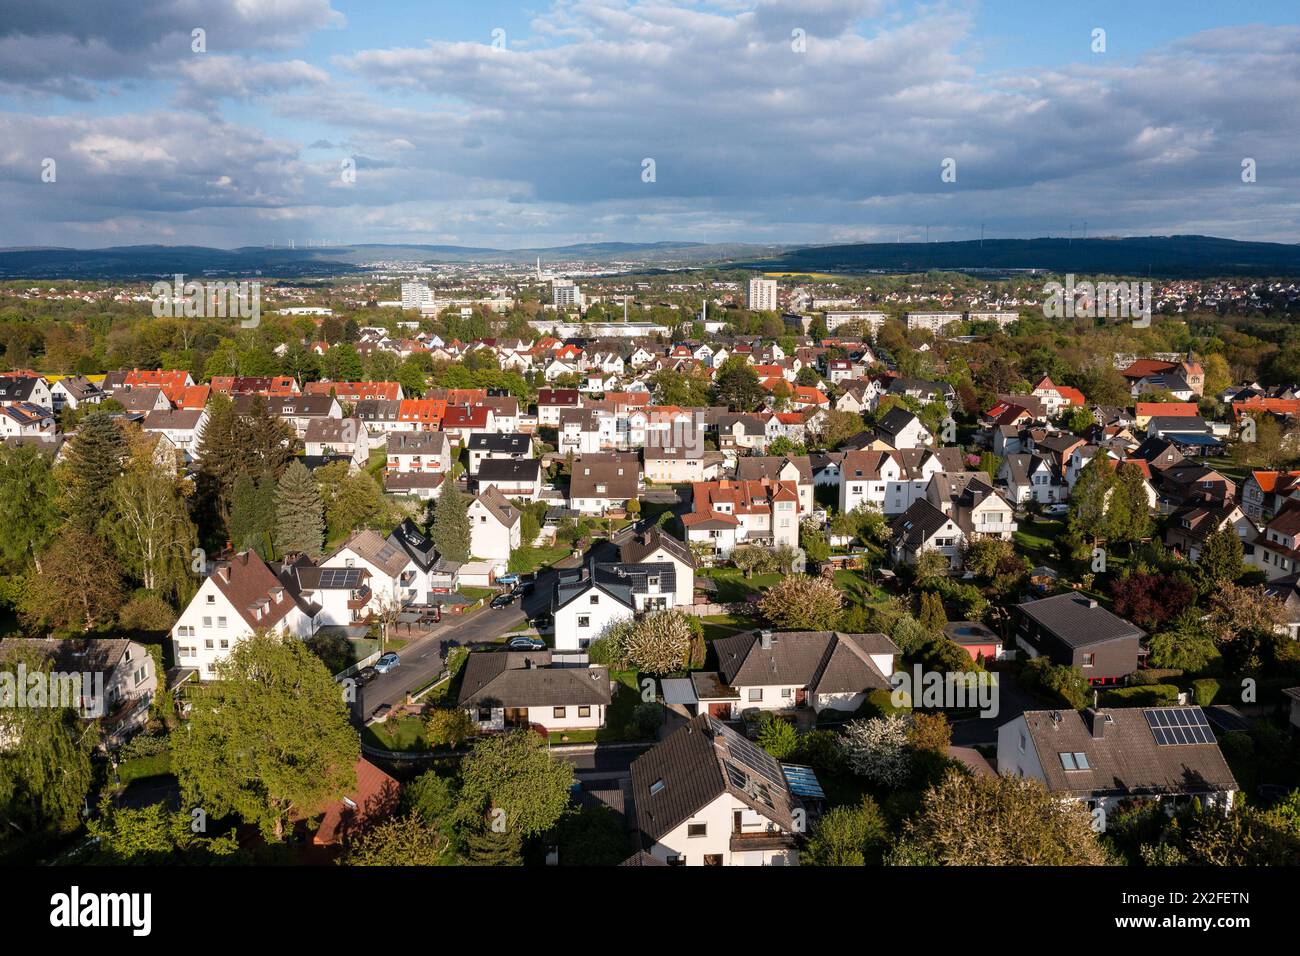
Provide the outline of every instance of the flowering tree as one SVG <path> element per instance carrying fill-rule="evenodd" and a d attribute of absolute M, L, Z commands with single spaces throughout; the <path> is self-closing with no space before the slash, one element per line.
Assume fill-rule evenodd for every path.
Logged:
<path fill-rule="evenodd" d="M 846 726 L 841 743 L 849 767 L 856 773 L 875 783 L 886 786 L 897 786 L 906 781 L 911 769 L 909 730 L 911 721 L 908 716 L 897 714 L 873 719 L 853 721 Z"/>

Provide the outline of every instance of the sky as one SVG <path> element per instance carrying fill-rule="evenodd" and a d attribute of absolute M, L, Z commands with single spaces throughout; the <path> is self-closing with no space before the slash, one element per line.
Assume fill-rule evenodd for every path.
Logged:
<path fill-rule="evenodd" d="M 1163 0 L 1064 4 L 1026 0 L 909 3 L 880 0 L 540 0 L 525 4 L 479 0 L 0 0 L 0 246 L 96 247 L 145 244 L 235 246 L 325 243 L 427 243 L 511 248 L 609 241 L 813 243 L 1002 237 L 1200 234 L 1284 242 L 1300 240 L 1300 18 L 1294 0 L 1234 4 Z"/>

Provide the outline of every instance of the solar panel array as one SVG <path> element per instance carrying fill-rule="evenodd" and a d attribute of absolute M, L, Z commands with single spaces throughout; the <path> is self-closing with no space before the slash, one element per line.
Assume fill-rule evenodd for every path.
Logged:
<path fill-rule="evenodd" d="M 358 569 L 340 568 L 324 568 L 321 572 L 319 587 L 324 588 L 341 588 L 350 587 L 359 582 L 360 578 L 360 573 Z"/>
<path fill-rule="evenodd" d="M 1147 709 L 1144 714 L 1158 746 L 1216 743 L 1209 721 L 1200 707 L 1171 707 Z"/>

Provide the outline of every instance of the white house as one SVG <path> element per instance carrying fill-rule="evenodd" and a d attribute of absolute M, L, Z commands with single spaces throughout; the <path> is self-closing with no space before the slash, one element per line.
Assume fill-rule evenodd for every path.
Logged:
<path fill-rule="evenodd" d="M 303 639 L 315 633 L 319 607 L 304 601 L 281 581 L 272 570 L 255 552 L 245 551 L 215 565 L 170 631 L 176 666 L 195 669 L 200 680 L 216 677 L 217 666 L 237 643 L 248 638 L 258 629 Z"/>
<path fill-rule="evenodd" d="M 797 821 L 806 811 L 792 792 L 779 762 L 713 717 L 705 714 L 696 717 L 632 762 L 630 770 L 636 822 L 648 855 L 668 865 L 712 866 L 767 866 L 798 865 Z"/>
<path fill-rule="evenodd" d="M 552 665 L 550 650 L 525 652 L 503 651 L 476 652 L 469 655 L 462 673 L 458 705 L 466 711 L 482 733 L 518 728 L 542 727 L 548 731 L 593 730 L 604 726 L 612 692 L 609 670 L 603 666 L 577 667 Z"/>
<path fill-rule="evenodd" d="M 675 578 L 674 597 L 676 606 L 688 606 L 693 605 L 695 561 L 688 546 L 657 526 L 651 525 L 644 534 L 626 541 L 620 546 L 620 558 L 623 563 L 629 565 L 656 565 L 669 564 L 673 567 Z"/>
<path fill-rule="evenodd" d="M 477 558 L 500 562 L 508 562 L 513 551 L 520 547 L 521 529 L 521 514 L 495 486 L 490 485 L 475 497 L 468 507 L 468 515 L 471 526 L 471 552 Z"/>
<path fill-rule="evenodd" d="M 556 584 L 554 602 L 555 649 L 562 651 L 584 650 L 612 624 L 635 617 L 635 605 L 631 586 L 614 584 L 595 580 L 588 569 L 582 568 L 561 573 Z"/>

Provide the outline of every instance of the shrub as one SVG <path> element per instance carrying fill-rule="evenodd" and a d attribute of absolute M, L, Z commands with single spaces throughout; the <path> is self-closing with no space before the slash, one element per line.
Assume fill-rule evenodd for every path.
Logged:
<path fill-rule="evenodd" d="M 771 714 L 767 714 L 760 725 L 757 741 L 761 747 L 777 760 L 785 759 L 796 750 L 798 743 L 798 736 L 794 728 L 789 722 Z"/>
<path fill-rule="evenodd" d="M 1102 704 L 1108 706 L 1172 706 L 1178 704 L 1180 689 L 1174 684 L 1154 684 L 1150 685 L 1119 688 L 1104 691 L 1101 696 Z"/>
<path fill-rule="evenodd" d="M 1192 702 L 1198 706 L 1208 706 L 1213 703 L 1219 692 L 1220 686 L 1219 681 L 1209 678 L 1192 681 L 1191 686 L 1191 692 Z"/>
<path fill-rule="evenodd" d="M 643 738 L 653 737 L 663 722 L 663 708 L 656 702 L 643 702 L 634 708 L 631 719 L 631 728 L 636 735 Z"/>

